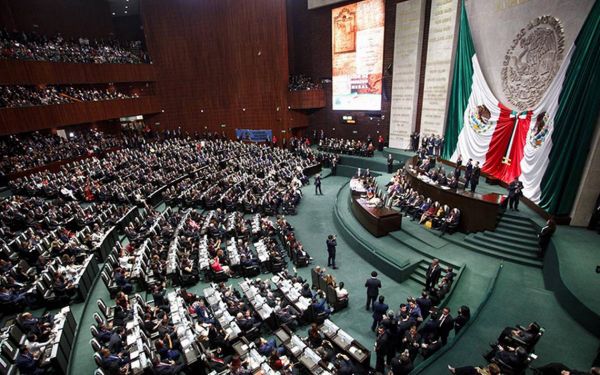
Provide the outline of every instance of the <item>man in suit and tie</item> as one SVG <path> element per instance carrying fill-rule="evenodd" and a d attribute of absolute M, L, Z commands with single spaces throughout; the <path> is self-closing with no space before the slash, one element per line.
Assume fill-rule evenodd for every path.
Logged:
<path fill-rule="evenodd" d="M 379 326 L 377 333 L 377 337 L 375 345 L 376 359 L 376 366 L 375 368 L 376 372 L 384 374 L 385 370 L 385 358 L 389 351 L 389 346 L 392 344 L 390 338 L 389 333 L 385 330 L 383 326 Z"/>
<path fill-rule="evenodd" d="M 479 166 L 479 162 L 477 161 L 474 166 L 473 169 L 472 175 L 470 179 L 471 188 L 471 192 L 474 193 L 477 185 L 478 185 L 481 172 L 481 170 Z"/>
<path fill-rule="evenodd" d="M 519 202 L 522 195 L 523 184 L 519 180 L 516 176 L 513 181 L 509 184 L 508 189 L 509 208 L 515 211 L 519 211 L 518 208 Z"/>
<path fill-rule="evenodd" d="M 425 287 L 427 291 L 431 290 L 438 282 L 441 275 L 441 268 L 439 265 L 439 260 L 434 258 L 426 273 L 426 282 Z"/>
<path fill-rule="evenodd" d="M 465 181 L 464 190 L 466 190 L 469 185 L 470 180 L 473 172 L 473 165 L 471 157 L 467 162 L 465 166 Z"/>
<path fill-rule="evenodd" d="M 384 301 L 385 301 L 385 297 L 383 296 L 379 296 L 378 301 L 373 304 L 373 312 L 372 316 L 373 318 L 373 322 L 371 327 L 371 331 L 375 332 L 376 327 L 380 324 L 389 307 Z"/>
<path fill-rule="evenodd" d="M 374 307 L 374 304 L 379 294 L 379 290 L 381 287 L 381 281 L 377 277 L 377 272 L 373 271 L 371 274 L 371 278 L 367 279 L 365 286 L 367 289 L 367 295 L 366 310 L 370 310 L 370 307 Z"/>
<path fill-rule="evenodd" d="M 337 244 L 336 240 L 336 236 L 332 235 L 329 235 L 327 240 L 326 241 L 327 250 L 328 254 L 328 266 L 330 266 L 334 268 L 332 269 L 337 269 L 336 262 L 335 264 L 336 256 L 336 248 Z"/>
<path fill-rule="evenodd" d="M 454 320 L 450 313 L 450 309 L 446 306 L 442 311 L 442 313 L 437 320 L 437 332 L 440 338 L 443 346 L 447 343 L 447 339 L 449 334 L 452 330 L 454 326 Z"/>
<path fill-rule="evenodd" d="M 388 174 L 389 173 L 393 173 L 393 166 L 394 160 L 392 156 L 392 154 L 388 154 L 387 165 Z"/>
<path fill-rule="evenodd" d="M 321 178 L 320 174 L 317 174 L 315 177 L 315 195 L 323 195 L 322 191 L 321 190 Z"/>

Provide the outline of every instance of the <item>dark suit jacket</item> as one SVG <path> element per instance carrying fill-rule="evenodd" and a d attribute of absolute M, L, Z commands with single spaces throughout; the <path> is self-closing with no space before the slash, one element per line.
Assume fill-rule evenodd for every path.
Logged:
<path fill-rule="evenodd" d="M 432 301 L 428 298 L 416 298 L 416 302 L 419 307 L 421 311 L 421 313 L 424 318 L 429 315 L 429 311 L 432 305 Z"/>
<path fill-rule="evenodd" d="M 380 321 L 387 312 L 389 308 L 389 307 L 386 303 L 375 302 L 373 308 L 373 313 L 372 315 L 374 319 Z"/>
<path fill-rule="evenodd" d="M 331 239 L 330 241 L 329 238 L 326 242 L 327 246 L 327 250 L 331 252 L 336 250 L 337 243 L 335 239 Z"/>
<path fill-rule="evenodd" d="M 385 330 L 382 334 L 377 337 L 376 342 L 376 349 L 375 349 L 378 354 L 386 354 L 388 351 L 390 343 L 389 335 Z"/>
<path fill-rule="evenodd" d="M 410 361 L 407 363 L 402 363 L 399 358 L 399 356 L 397 356 L 392 359 L 391 364 L 391 368 L 390 369 L 393 375 L 408 375 L 413 369 L 413 365 Z"/>
<path fill-rule="evenodd" d="M 448 335 L 448 334 L 454 327 L 454 321 L 453 317 L 449 314 L 448 315 L 441 325 L 440 322 L 441 315 L 440 315 L 437 320 L 437 324 L 438 330 L 441 336 L 443 336 Z"/>
<path fill-rule="evenodd" d="M 437 284 L 441 275 L 441 267 L 438 265 L 434 270 L 431 265 L 430 265 L 426 273 L 427 280 L 431 280 L 433 284 Z"/>
<path fill-rule="evenodd" d="M 113 334 L 110 338 L 109 342 L 107 346 L 111 353 L 116 354 L 120 353 L 123 349 L 122 339 L 121 338 L 119 334 L 115 333 L 113 333 Z"/>
<path fill-rule="evenodd" d="M 471 178 L 471 181 L 475 181 L 478 182 L 481 173 L 481 169 L 479 167 L 475 167 L 474 166 L 473 171 Z"/>
<path fill-rule="evenodd" d="M 379 292 L 379 288 L 381 288 L 381 282 L 379 279 L 371 277 L 366 281 L 365 286 L 367 289 L 367 295 L 371 297 L 376 296 L 374 297 L 378 296 Z"/>
<path fill-rule="evenodd" d="M 16 364 L 21 374 L 32 374 L 38 369 L 37 362 L 30 353 L 25 354 L 20 354 L 16 360 Z"/>
<path fill-rule="evenodd" d="M 472 175 L 473 171 L 473 164 L 466 163 L 465 173 L 465 177 L 466 179 L 470 179 Z"/>

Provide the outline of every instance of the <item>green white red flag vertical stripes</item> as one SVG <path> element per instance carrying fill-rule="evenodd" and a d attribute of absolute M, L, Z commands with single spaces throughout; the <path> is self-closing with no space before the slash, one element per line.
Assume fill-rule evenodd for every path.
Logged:
<path fill-rule="evenodd" d="M 569 193 L 570 203 L 566 204 L 559 202 L 567 194 L 568 186 L 574 182 L 569 180 L 575 173 L 558 173 L 553 164 L 561 160 L 560 152 L 567 144 L 570 153 L 585 161 L 585 155 L 577 154 L 589 151 L 589 143 L 598 114 L 598 99 L 600 79 L 596 68 L 600 62 L 597 44 L 600 39 L 600 5 L 596 2 L 585 23 L 575 44 L 571 46 L 553 80 L 537 105 L 524 111 L 518 111 L 499 102 L 490 89 L 482 73 L 470 33 L 467 15 L 463 4 L 446 130 L 446 148 L 443 156 L 455 161 L 460 154 L 464 160 L 471 158 L 480 162 L 484 173 L 506 182 L 518 177 L 524 183 L 524 195 L 552 213 L 568 213 L 574 199 L 573 191 Z M 574 124 L 568 121 L 568 113 L 575 117 L 581 117 L 580 111 L 591 113 L 583 124 Z M 579 132 L 588 135 L 587 139 L 573 139 L 568 130 L 580 126 L 588 126 Z M 587 103 L 585 108 L 577 106 L 562 90 L 567 87 L 570 95 L 579 93 L 581 102 Z M 579 179 L 584 166 L 582 162 L 576 166 L 569 166 L 570 170 L 579 169 Z M 595 101 L 589 95 L 590 90 L 596 90 Z M 581 149 L 576 146 L 577 142 L 582 143 Z"/>

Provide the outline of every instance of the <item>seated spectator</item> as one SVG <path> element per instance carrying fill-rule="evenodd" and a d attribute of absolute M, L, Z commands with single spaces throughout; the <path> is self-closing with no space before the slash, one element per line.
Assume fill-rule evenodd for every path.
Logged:
<path fill-rule="evenodd" d="M 271 355 L 275 351 L 279 355 L 283 355 L 285 352 L 285 348 L 282 346 L 278 347 L 274 338 L 267 340 L 263 338 L 259 338 L 257 341 L 258 352 L 263 355 L 267 356 Z"/>
<path fill-rule="evenodd" d="M 318 326 L 316 323 L 312 323 L 310 328 L 308 332 L 308 343 L 309 347 L 314 348 L 320 347 L 323 341 L 323 337 L 319 330 Z"/>
<path fill-rule="evenodd" d="M 348 299 L 348 291 L 344 288 L 344 284 L 345 283 L 341 282 L 335 288 L 336 294 L 338 299 L 340 300 L 344 300 Z"/>
<path fill-rule="evenodd" d="M 521 329 L 512 327 L 506 327 L 502 332 L 498 338 L 498 342 L 500 345 L 511 346 L 515 346 L 515 340 L 525 345 L 529 345 L 535 342 L 540 332 L 540 326 L 535 322 L 531 322 L 525 329 Z"/>
<path fill-rule="evenodd" d="M 20 374 L 27 375 L 42 375 L 46 373 L 46 370 L 42 368 L 39 363 L 39 357 L 35 357 L 29 350 L 29 348 L 25 345 L 23 345 L 20 350 L 19 354 L 15 362 L 16 365 L 19 370 Z"/>
<path fill-rule="evenodd" d="M 0 30 L 0 59 L 7 60 L 45 61 L 58 62 L 87 63 L 110 63 L 131 64 L 150 63 L 149 56 L 141 49 L 142 41 L 95 40 L 86 38 L 70 39 L 63 38 L 60 34 L 53 36 L 41 36 L 34 32 L 27 33 L 19 31 L 9 32 L 5 30 Z"/>

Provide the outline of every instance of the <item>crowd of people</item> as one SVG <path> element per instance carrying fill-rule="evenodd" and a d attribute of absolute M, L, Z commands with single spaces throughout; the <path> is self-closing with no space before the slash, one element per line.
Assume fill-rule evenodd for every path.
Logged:
<path fill-rule="evenodd" d="M 448 232 L 455 231 L 460 223 L 461 213 L 458 208 L 452 208 L 442 202 L 434 201 L 430 198 L 425 196 L 412 188 L 406 176 L 406 171 L 400 168 L 392 177 L 387 189 L 388 196 L 390 200 L 391 205 L 398 208 L 414 221 L 418 220 L 419 224 L 423 224 L 428 228 L 440 230 L 440 237 Z M 456 179 L 448 182 L 442 168 L 442 170 L 432 174 L 429 178 L 437 183 L 441 186 L 447 186 L 451 188 L 453 184 L 456 184 Z"/>
<path fill-rule="evenodd" d="M 291 91 L 298 91 L 316 89 L 320 89 L 321 85 L 313 82 L 312 78 L 308 77 L 304 75 L 291 75 L 289 78 L 288 89 Z"/>
<path fill-rule="evenodd" d="M 428 154 L 428 152 L 424 147 L 417 152 L 418 162 L 413 168 L 419 175 L 440 186 L 445 186 L 454 190 L 462 188 L 466 190 L 470 187 L 470 192 L 475 193 L 481 174 L 480 162 L 470 159 L 463 165 L 462 155 L 458 156 L 454 169 L 451 173 L 447 173 L 442 165 L 437 166 L 436 157 Z M 521 192 L 521 188 L 514 187 L 514 192 L 519 196 Z M 460 178 L 464 169 L 464 179 Z"/>
<path fill-rule="evenodd" d="M 52 134 L 45 134 L 37 132 L 25 135 L 12 135 L 0 138 L 0 153 L 3 157 L 0 161 L 0 174 L 9 175 L 16 172 L 22 172 L 29 169 L 49 164 L 53 162 L 70 159 L 86 155 L 96 154 L 108 149 L 122 147 L 126 140 L 123 136 L 107 134 L 96 131 L 82 132 L 74 131 L 65 137 Z"/>
<path fill-rule="evenodd" d="M 417 132 L 413 132 L 410 136 L 410 146 L 412 151 L 424 151 L 426 155 L 438 157 L 440 156 L 443 150 L 444 142 L 444 138 L 439 135 L 432 134 L 428 136 L 424 134 L 422 135 Z"/>
<path fill-rule="evenodd" d="M 31 86 L 0 86 L 0 108 L 15 108 L 37 106 L 65 104 L 79 102 L 138 98 L 138 94 L 128 94 L 121 92 L 114 88 L 103 89 L 83 86 L 46 86 L 42 88 Z"/>
<path fill-rule="evenodd" d="M 77 289 L 80 278 L 106 231 L 116 223 L 125 213 L 125 208 L 106 203 L 94 204 L 83 207 L 74 202 L 68 202 L 61 199 L 46 200 L 35 197 L 12 196 L 2 200 L 0 222 L 2 254 L 0 261 L 0 269 L 3 275 L 0 285 L 0 300 L 3 312 L 20 310 L 26 307 L 55 306 L 67 304 L 72 300 L 84 297 Z"/>
<path fill-rule="evenodd" d="M 447 344 L 451 332 L 458 334 L 470 319 L 470 310 L 468 306 L 461 306 L 453 317 L 449 307 L 441 307 L 447 294 L 450 290 L 456 276 L 452 267 L 442 268 L 439 260 L 434 259 L 426 271 L 426 283 L 420 297 L 408 297 L 405 302 L 401 303 L 397 312 L 389 306 L 385 297 L 379 293 L 382 284 L 378 277 L 377 272 L 373 271 L 370 278 L 365 283 L 367 294 L 366 310 L 372 310 L 372 320 L 371 330 L 376 333 L 375 351 L 376 359 L 375 370 L 379 373 L 386 373 L 386 369 L 393 375 L 407 375 L 413 370 L 415 362 L 429 358 Z"/>
<path fill-rule="evenodd" d="M 323 337 L 316 324 L 311 324 L 310 315 L 298 308 L 278 285 L 284 281 L 292 285 L 309 285 L 302 277 L 284 270 L 269 280 L 254 279 L 243 281 L 238 288 L 224 282 L 214 283 L 204 290 L 204 295 L 198 295 L 181 288 L 168 293 L 163 282 L 156 282 L 151 291 L 152 301 L 147 302 L 138 296 L 130 297 L 120 291 L 115 297 L 114 306 L 108 307 L 112 313 L 110 321 L 98 315 L 95 324 L 91 329 L 94 337 L 92 341 L 97 364 L 108 374 L 119 374 L 131 370 L 132 354 L 137 349 L 129 343 L 141 340 L 148 343 L 144 354 L 150 357 L 146 366 L 158 373 L 194 373 L 200 365 L 208 371 L 239 375 L 252 373 L 263 364 L 282 375 L 297 374 L 301 366 L 296 353 L 276 338 L 270 338 L 276 330 L 292 336 L 302 326 L 310 324 L 307 335 L 299 338 L 322 360 L 321 367 L 333 369 L 339 374 L 352 374 L 357 366 L 348 356 Z M 308 289 L 307 295 L 315 308 L 326 305 L 322 291 Z M 253 352 L 250 356 L 242 357 L 234 344 L 240 336 Z M 192 363 L 183 359 L 185 351 L 194 353 L 200 360 Z M 197 346 L 190 346 L 190 339 L 196 342 Z M 182 323 L 189 327 L 181 332 Z M 135 329 L 124 329 L 136 325 L 140 332 Z M 225 314 L 233 319 L 223 320 Z M 266 308 L 270 314 L 263 314 Z"/>
<path fill-rule="evenodd" d="M 253 175 L 263 179 L 261 191 L 257 186 L 257 194 L 264 190 L 264 200 L 278 208 L 284 205 L 284 198 L 289 202 L 297 201 L 297 194 L 292 187 L 307 181 L 301 171 L 314 163 L 312 153 L 297 157 L 289 151 L 281 149 L 273 149 L 253 144 L 224 141 L 220 139 L 209 141 L 196 140 L 190 137 L 173 137 L 151 142 L 141 139 L 141 143 L 107 154 L 102 159 L 94 157 L 65 165 L 59 173 L 44 171 L 11 181 L 9 185 L 13 191 L 19 194 L 49 197 L 61 196 L 66 199 L 88 201 L 109 201 L 117 203 L 138 202 L 169 182 L 209 166 L 225 169 L 226 174 L 218 173 L 218 180 L 211 178 L 200 182 L 196 189 L 209 188 L 202 191 L 202 201 L 219 199 L 227 205 L 227 200 L 232 201 L 242 196 L 252 201 L 252 193 L 241 194 L 238 183 Z M 280 199 L 277 193 L 286 190 Z"/>
<path fill-rule="evenodd" d="M 112 39 L 97 40 L 84 37 L 69 39 L 58 34 L 54 36 L 44 36 L 34 32 L 12 31 L 0 29 L 0 60 L 15 60 L 38 61 L 104 64 L 102 63 L 133 64 L 150 63 L 150 58 L 143 49 L 141 41 L 120 41 Z"/>
<path fill-rule="evenodd" d="M 339 154 L 345 154 L 371 157 L 374 155 L 375 147 L 372 142 L 364 142 L 360 140 L 350 139 L 324 138 L 320 140 L 318 144 L 318 150 L 321 151 Z"/>

